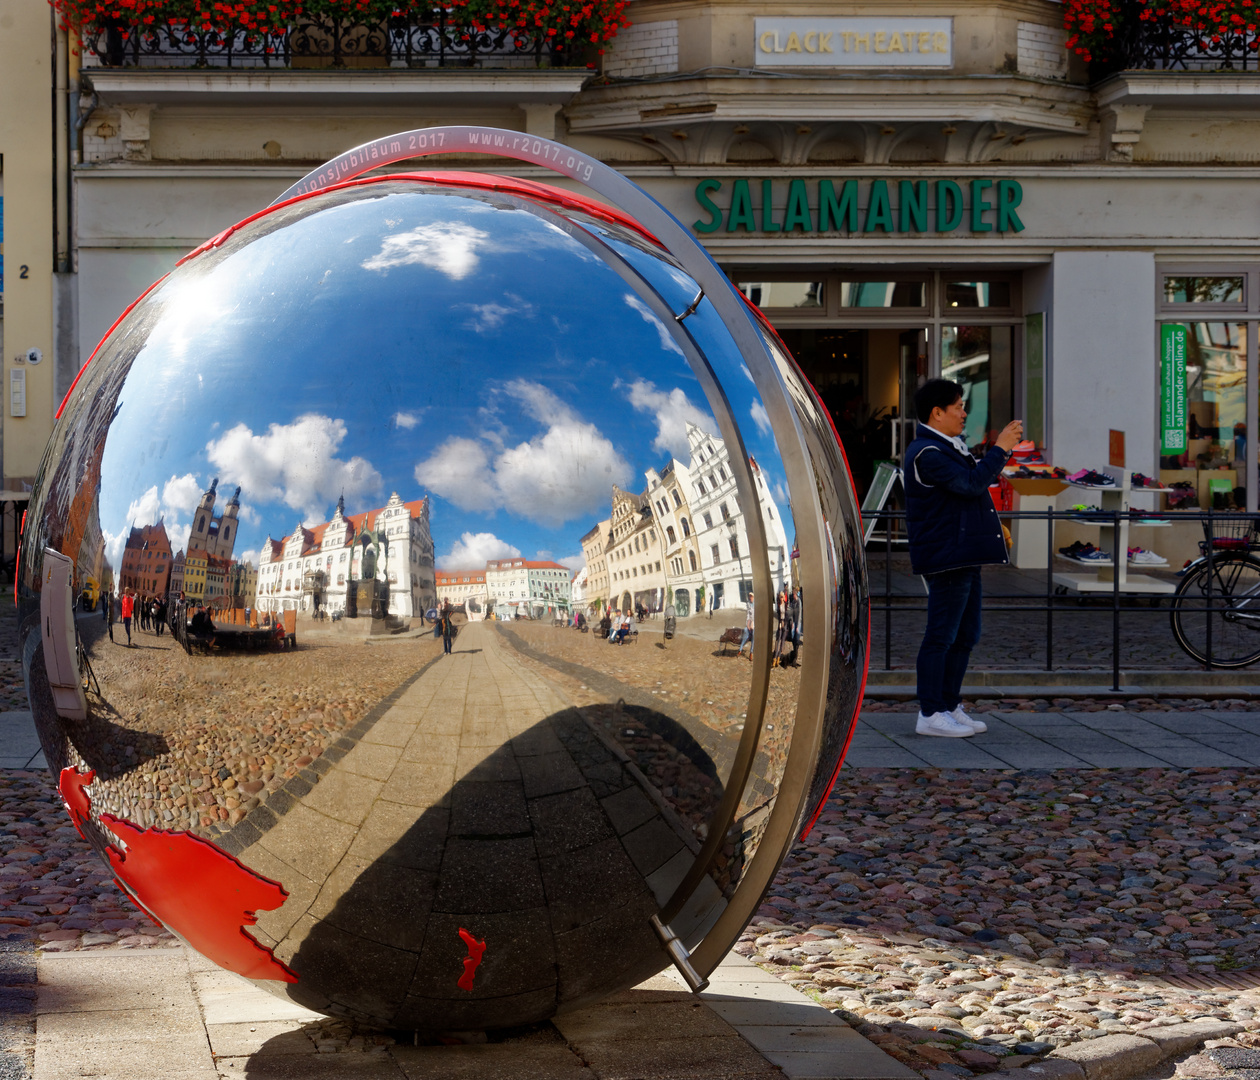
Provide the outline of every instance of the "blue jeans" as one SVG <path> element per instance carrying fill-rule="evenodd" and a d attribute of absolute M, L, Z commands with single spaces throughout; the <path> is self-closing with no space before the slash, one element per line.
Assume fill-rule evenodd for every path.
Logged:
<path fill-rule="evenodd" d="M 927 625 L 917 660 L 917 691 L 921 710 L 924 715 L 955 709 L 961 702 L 961 689 L 972 649 L 978 641 L 981 633 L 981 568 L 976 566 L 927 575 L 928 603 Z"/>

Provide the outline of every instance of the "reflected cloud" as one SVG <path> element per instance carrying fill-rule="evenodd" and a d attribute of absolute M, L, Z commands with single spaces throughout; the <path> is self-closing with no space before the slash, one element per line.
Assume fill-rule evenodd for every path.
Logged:
<path fill-rule="evenodd" d="M 613 484 L 624 483 L 633 473 L 632 467 L 594 424 L 584 420 L 542 384 L 516 379 L 501 391 L 516 401 L 525 414 L 548 428 L 527 441 L 500 447 L 488 433 L 482 441 L 452 435 L 428 459 L 416 465 L 415 480 L 462 509 L 489 512 L 500 509 L 547 526 L 559 526 L 601 504 Z"/>
<path fill-rule="evenodd" d="M 411 430 L 415 428 L 419 425 L 423 410 L 417 411 L 400 411 L 395 413 L 392 418 L 394 425 L 399 428 L 407 430 Z"/>
<path fill-rule="evenodd" d="M 463 280 L 477 267 L 479 260 L 478 252 L 488 246 L 490 238 L 488 233 L 461 222 L 437 222 L 382 239 L 381 251 L 361 264 L 364 269 L 382 271 L 404 265 L 421 265 L 438 271 L 455 281 Z"/>
<path fill-rule="evenodd" d="M 202 493 L 202 485 L 195 474 L 187 473 L 179 477 L 173 476 L 165 483 L 162 493 L 162 502 L 168 511 L 190 513 L 195 509 Z"/>
<path fill-rule="evenodd" d="M 436 564 L 439 569 L 448 569 L 468 567 L 482 567 L 487 561 L 519 557 L 521 553 L 520 549 L 489 532 L 470 533 L 465 531 L 459 539 L 453 543 L 450 552 L 436 559 Z"/>
<path fill-rule="evenodd" d="M 760 400 L 754 400 L 751 405 L 750 410 L 750 415 L 762 436 L 769 436 L 772 430 L 772 426 L 767 412 Z"/>
<path fill-rule="evenodd" d="M 631 294 L 626 294 L 623 299 L 627 305 L 636 312 L 650 325 L 657 331 L 661 347 L 678 355 L 683 356 L 681 348 L 673 338 L 665 325 L 638 296 Z"/>
<path fill-rule="evenodd" d="M 465 306 L 473 312 L 474 317 L 464 325 L 478 333 L 484 333 L 498 329 L 509 317 L 519 315 L 532 318 L 534 311 L 534 305 L 511 293 L 505 293 L 504 298 L 507 303 L 488 302 L 484 304 L 470 304 Z"/>
<path fill-rule="evenodd" d="M 290 425 L 272 424 L 265 434 L 258 435 L 242 422 L 206 445 L 207 456 L 229 481 L 249 490 L 262 503 L 281 502 L 301 512 L 307 520 L 319 520 L 340 494 L 358 501 L 382 490 L 382 475 L 364 457 L 356 456 L 344 461 L 334 456 L 348 433 L 344 420 L 312 413 L 301 416 Z"/>
<path fill-rule="evenodd" d="M 627 385 L 619 381 L 614 386 L 628 390 L 627 397 L 633 408 L 654 418 L 657 425 L 657 434 L 652 446 L 655 451 L 683 458 L 689 453 L 687 427 L 689 423 L 710 430 L 715 428 L 716 424 L 708 413 L 691 402 L 680 387 L 668 391 L 658 390 L 653 382 L 645 380 L 637 380 Z"/>

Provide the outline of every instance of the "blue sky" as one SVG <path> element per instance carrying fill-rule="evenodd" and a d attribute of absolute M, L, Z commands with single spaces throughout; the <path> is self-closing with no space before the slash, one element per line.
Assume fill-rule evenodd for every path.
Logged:
<path fill-rule="evenodd" d="M 472 197 L 393 183 L 339 204 L 333 195 L 306 204 L 280 229 L 275 215 L 179 269 L 133 314 L 160 313 L 128 376 L 102 460 L 101 522 L 115 560 L 128 527 L 164 516 L 175 548 L 185 544 L 192 511 L 212 476 L 220 477 L 221 505 L 236 484 L 243 488 L 238 556 L 257 551 L 264 538 L 329 519 L 342 492 L 349 513 L 380 506 L 396 491 L 406 500 L 433 496 L 431 523 L 439 566 L 470 565 L 513 554 L 560 559 L 580 553 L 579 538 L 609 511 L 611 485 L 642 491 L 645 470 L 685 456 L 688 420 L 716 433 L 712 405 L 664 327 L 616 271 L 557 225 L 491 195 Z M 776 486 L 783 472 L 757 392 L 706 301 L 687 324 L 706 349 L 748 447 Z M 696 290 L 685 276 L 618 236 L 604 239 L 652 274 L 669 303 L 684 307 Z"/>

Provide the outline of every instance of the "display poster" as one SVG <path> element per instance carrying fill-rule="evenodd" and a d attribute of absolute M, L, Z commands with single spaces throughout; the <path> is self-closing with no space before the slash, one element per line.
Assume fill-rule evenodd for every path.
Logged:
<path fill-rule="evenodd" d="M 1187 451 L 1187 434 L 1188 418 L 1186 357 L 1188 328 L 1180 324 L 1162 324 L 1161 329 L 1161 455 L 1181 455 Z"/>
<path fill-rule="evenodd" d="M 1115 467 L 1122 468 L 1126 467 L 1126 440 L 1124 431 L 1115 429 L 1109 429 L 1109 464 Z"/>
<path fill-rule="evenodd" d="M 1045 448 L 1045 408 L 1046 396 L 1045 373 L 1045 335 L 1044 331 L 1045 313 L 1038 312 L 1026 315 L 1025 338 L 1025 381 L 1024 439 L 1032 441 L 1039 448 Z"/>

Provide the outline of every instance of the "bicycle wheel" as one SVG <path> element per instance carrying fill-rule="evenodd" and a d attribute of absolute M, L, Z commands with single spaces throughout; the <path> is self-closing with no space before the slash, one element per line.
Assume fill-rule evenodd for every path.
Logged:
<path fill-rule="evenodd" d="M 1248 554 L 1214 555 L 1211 576 L 1206 562 L 1187 573 L 1173 597 L 1170 619 L 1173 634 L 1181 648 L 1197 661 L 1206 665 L 1210 648 L 1212 667 L 1241 668 L 1260 660 L 1260 561 Z M 1208 612 L 1209 584 L 1212 610 Z"/>

